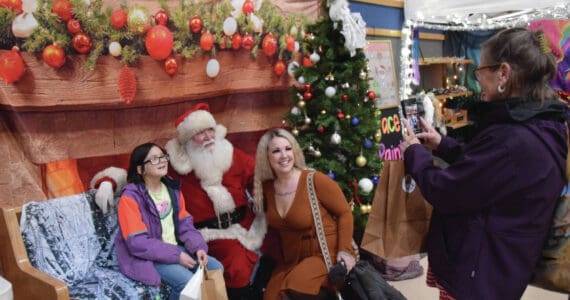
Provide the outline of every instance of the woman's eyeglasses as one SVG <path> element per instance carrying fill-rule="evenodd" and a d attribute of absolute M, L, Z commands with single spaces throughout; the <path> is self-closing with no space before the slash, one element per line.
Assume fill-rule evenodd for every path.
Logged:
<path fill-rule="evenodd" d="M 155 165 L 159 164 L 161 160 L 167 161 L 168 163 L 169 159 L 169 154 L 165 154 L 161 156 L 156 156 L 151 158 L 147 160 L 143 161 L 143 165 L 144 164 L 150 163 L 151 165 Z"/>
<path fill-rule="evenodd" d="M 493 65 L 480 66 L 474 69 L 473 70 L 473 76 L 478 82 L 480 79 L 480 71 L 486 69 L 495 69 L 501 65 L 499 64 L 491 64 Z"/>

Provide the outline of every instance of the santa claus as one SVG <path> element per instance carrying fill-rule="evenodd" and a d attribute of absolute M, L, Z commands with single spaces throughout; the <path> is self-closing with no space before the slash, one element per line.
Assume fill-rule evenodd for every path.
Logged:
<path fill-rule="evenodd" d="M 208 254 L 217 258 L 224 265 L 224 276 L 230 299 L 255 299 L 250 293 L 249 285 L 256 264 L 259 258 L 259 250 L 266 232 L 265 216 L 261 213 L 254 213 L 249 200 L 247 189 L 252 184 L 254 168 L 254 159 L 242 151 L 236 148 L 225 138 L 227 129 L 216 122 L 206 103 L 200 103 L 177 119 L 175 123 L 177 136 L 168 141 L 165 148 L 170 157 L 171 176 L 181 180 L 181 189 L 186 202 L 186 207 L 194 219 L 195 226 L 200 230 L 209 247 Z M 114 175 L 104 171 L 95 176 L 92 181 L 92 186 L 100 189 L 96 197 L 101 207 L 106 209 L 113 197 L 109 195 L 109 190 L 122 186 L 122 182 L 117 182 Z"/>

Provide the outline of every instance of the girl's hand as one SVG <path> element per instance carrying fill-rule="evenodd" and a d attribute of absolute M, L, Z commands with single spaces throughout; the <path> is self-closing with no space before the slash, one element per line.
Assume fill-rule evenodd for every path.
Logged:
<path fill-rule="evenodd" d="M 197 258 L 201 265 L 206 266 L 208 261 L 208 257 L 206 252 L 203 250 L 198 250 L 196 253 Z"/>
<path fill-rule="evenodd" d="M 196 262 L 190 255 L 183 251 L 180 253 L 180 257 L 179 261 L 180 265 L 181 265 L 187 268 L 192 269 L 195 267 L 196 263 Z"/>

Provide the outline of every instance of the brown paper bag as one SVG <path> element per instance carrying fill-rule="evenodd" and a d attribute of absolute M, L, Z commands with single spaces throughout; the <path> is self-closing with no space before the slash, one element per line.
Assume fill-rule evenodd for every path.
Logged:
<path fill-rule="evenodd" d="M 227 300 L 228 298 L 226 291 L 226 288 L 222 270 L 219 269 L 215 270 L 205 270 L 204 277 L 202 284 L 202 300 Z"/>
<path fill-rule="evenodd" d="M 401 159 L 396 161 L 385 161 L 379 183 L 377 187 L 370 213 L 361 244 L 363 249 L 384 259 L 391 259 L 420 253 L 427 234 L 432 209 L 430 204 L 425 201 L 418 187 L 411 177 L 404 174 L 404 163 Z"/>

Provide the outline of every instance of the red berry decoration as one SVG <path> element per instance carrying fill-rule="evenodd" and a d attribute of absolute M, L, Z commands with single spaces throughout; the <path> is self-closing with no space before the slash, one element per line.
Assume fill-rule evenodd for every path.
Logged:
<path fill-rule="evenodd" d="M 134 98 L 136 94 L 137 88 L 137 81 L 135 75 L 129 67 L 125 65 L 122 69 L 118 79 L 118 90 L 121 98 L 126 104 L 130 104 Z"/>
<path fill-rule="evenodd" d="M 242 34 L 236 33 L 232 35 L 232 49 L 235 50 L 239 50 L 241 47 L 243 40 Z"/>
<path fill-rule="evenodd" d="M 72 19 L 73 16 L 72 12 L 73 6 L 69 0 L 55 0 L 52 4 L 52 12 L 59 16 L 59 18 L 66 22 L 71 19 Z"/>
<path fill-rule="evenodd" d="M 7 51 L 0 55 L 0 77 L 8 84 L 18 81 L 23 75 L 25 71 L 25 66 L 17 47 L 13 47 L 12 51 Z"/>
<path fill-rule="evenodd" d="M 78 53 L 83 54 L 87 54 L 91 51 L 92 47 L 92 42 L 90 37 L 86 34 L 82 32 L 75 34 L 72 40 L 72 44 L 74 48 Z"/>
<path fill-rule="evenodd" d="M 0 7 L 7 8 L 13 11 L 17 14 L 18 14 L 22 13 L 23 9 L 22 8 L 22 0 L 0 0 Z"/>
<path fill-rule="evenodd" d="M 189 27 L 191 32 L 193 33 L 197 33 L 201 32 L 203 26 L 203 22 L 201 18 L 198 16 L 194 16 L 190 18 L 189 23 Z"/>
<path fill-rule="evenodd" d="M 66 26 L 68 31 L 73 34 L 76 34 L 83 31 L 82 30 L 81 25 L 79 21 L 73 18 L 69 20 L 68 19 Z"/>
<path fill-rule="evenodd" d="M 214 36 L 208 31 L 207 31 L 203 33 L 200 38 L 200 47 L 205 51 L 209 51 L 213 48 L 214 40 Z"/>
<path fill-rule="evenodd" d="M 286 49 L 291 52 L 293 52 L 295 49 L 295 40 L 293 36 L 289 34 L 288 33 L 285 37 L 285 39 Z"/>
<path fill-rule="evenodd" d="M 370 99 L 375 99 L 376 97 L 376 95 L 374 91 L 368 91 L 367 93 L 367 97 Z"/>
<path fill-rule="evenodd" d="M 173 48 L 174 40 L 173 36 L 171 32 L 166 26 L 160 25 L 156 25 L 149 30 L 146 35 L 145 40 L 145 44 L 147 51 L 152 58 L 156 60 L 162 60 L 168 57 L 171 53 Z"/>
<path fill-rule="evenodd" d="M 124 27 L 127 23 L 127 13 L 122 9 L 117 9 L 112 12 L 112 13 L 110 18 L 112 27 L 116 29 L 117 30 L 119 30 Z"/>
<path fill-rule="evenodd" d="M 247 33 L 246 33 L 243 38 L 242 45 L 243 48 L 247 50 L 251 50 L 253 48 L 255 41 L 254 43 L 254 38 L 251 34 Z"/>
<path fill-rule="evenodd" d="M 65 56 L 65 52 L 60 47 L 55 44 L 51 44 L 53 45 L 47 45 L 42 52 L 42 59 L 49 65 L 54 68 L 59 68 L 65 64 L 66 60 Z"/>
<path fill-rule="evenodd" d="M 342 96 L 342 100 L 346 102 L 347 100 L 348 102 L 349 96 L 347 94 L 343 94 Z"/>
<path fill-rule="evenodd" d="M 242 12 L 245 14 L 250 14 L 254 12 L 255 6 L 252 0 L 246 0 L 243 5 L 242 8 Z"/>
<path fill-rule="evenodd" d="M 164 65 L 166 73 L 170 75 L 174 75 L 177 72 L 178 64 L 175 58 L 173 57 L 169 57 L 165 60 Z"/>
<path fill-rule="evenodd" d="M 154 15 L 155 24 L 160 25 L 164 25 L 165 27 L 169 20 L 169 17 L 166 11 L 161 9 Z"/>
<path fill-rule="evenodd" d="M 272 56 L 276 53 L 277 49 L 277 40 L 273 34 L 269 33 L 263 38 L 262 43 L 262 48 L 264 53 L 268 56 Z"/>
<path fill-rule="evenodd" d="M 312 93 L 310 91 L 306 91 L 303 95 L 303 98 L 308 101 L 308 100 L 312 99 Z"/>
<path fill-rule="evenodd" d="M 275 63 L 274 68 L 274 70 L 275 74 L 279 77 L 283 75 L 285 73 L 286 67 L 285 63 L 281 60 L 279 60 Z"/>

